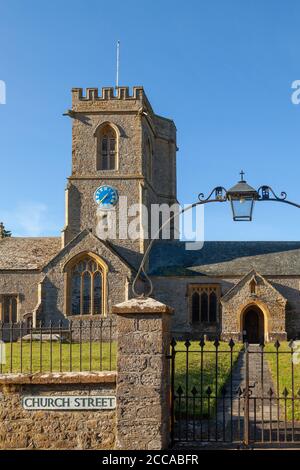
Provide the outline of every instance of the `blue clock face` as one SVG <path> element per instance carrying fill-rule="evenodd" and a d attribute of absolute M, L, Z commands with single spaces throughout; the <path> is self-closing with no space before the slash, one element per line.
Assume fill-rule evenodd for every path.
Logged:
<path fill-rule="evenodd" d="M 118 193 L 116 189 L 108 185 L 105 185 L 98 187 L 94 194 L 94 199 L 95 201 L 102 210 L 110 210 L 114 208 L 118 201 Z"/>

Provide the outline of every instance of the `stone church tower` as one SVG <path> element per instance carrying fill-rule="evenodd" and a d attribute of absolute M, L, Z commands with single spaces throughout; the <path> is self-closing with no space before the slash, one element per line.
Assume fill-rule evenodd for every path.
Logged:
<path fill-rule="evenodd" d="M 128 206 L 144 204 L 150 210 L 152 204 L 166 204 L 171 205 L 176 202 L 176 128 L 173 121 L 155 114 L 154 113 L 142 87 L 134 87 L 131 96 L 128 87 L 119 87 L 115 94 L 113 88 L 103 88 L 101 96 L 98 95 L 98 89 L 91 88 L 86 90 L 85 97 L 81 88 L 73 88 L 72 93 L 72 109 L 67 113 L 73 120 L 72 143 L 72 173 L 68 180 L 66 192 L 66 220 L 63 232 L 63 247 L 86 227 L 96 234 L 96 227 L 99 216 L 93 196 L 97 188 L 102 185 L 108 185 L 117 189 L 119 197 L 126 196 Z M 144 252 L 147 241 L 147 225 L 136 240 L 128 239 L 124 233 L 130 220 L 130 213 L 127 220 L 121 219 L 124 225 L 121 237 L 118 214 L 121 204 L 116 205 L 117 237 L 113 242 L 127 251 L 127 255 Z M 133 218 L 139 217 L 136 212 Z"/>
<path fill-rule="evenodd" d="M 61 237 L 0 237 L 0 322 L 16 324 L 24 320 L 34 325 L 73 321 L 103 320 L 110 316 L 113 306 L 132 297 L 132 286 L 140 260 L 149 242 L 150 214 L 153 222 L 154 215 L 151 210 L 155 204 L 168 208 L 176 202 L 176 128 L 174 122 L 154 113 L 142 87 L 134 87 L 131 94 L 128 87 L 118 87 L 116 91 L 112 88 L 88 89 L 75 88 L 72 92 L 72 109 L 66 113 L 72 120 L 72 171 L 66 188 L 66 218 Z M 176 229 L 172 227 L 171 240 L 158 241 L 153 245 L 146 268 L 153 284 L 153 297 L 175 309 L 172 325 L 173 333 L 181 337 L 185 334 L 203 335 L 253 342 L 300 337 L 300 242 L 206 241 L 200 250 L 187 250 L 184 241 L 172 239 Z M 109 225 L 114 214 L 116 222 L 115 237 L 99 237 L 99 220 Z M 124 230 L 133 222 L 144 227 L 135 238 L 129 238 Z M 114 198 L 111 207 L 103 206 L 103 193 L 99 196 L 99 190 L 113 192 Z M 127 199 L 126 218 L 122 210 L 123 198 Z M 142 210 L 146 206 L 148 217 Z"/>

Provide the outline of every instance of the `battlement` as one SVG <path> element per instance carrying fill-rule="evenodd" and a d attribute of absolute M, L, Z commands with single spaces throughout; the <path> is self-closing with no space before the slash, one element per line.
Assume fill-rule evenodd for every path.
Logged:
<path fill-rule="evenodd" d="M 147 108 L 153 115 L 153 110 L 149 102 L 142 86 L 134 86 L 131 91 L 130 88 L 126 86 L 122 86 L 118 87 L 103 87 L 102 89 L 94 88 L 72 88 L 72 109 L 76 112 L 85 112 L 93 108 L 93 110 L 107 108 L 116 109 L 124 108 L 122 109 Z"/>
<path fill-rule="evenodd" d="M 141 100 L 146 98 L 146 96 L 143 87 L 139 86 L 134 86 L 132 90 L 132 94 L 131 95 L 129 87 L 116 87 L 118 88 L 110 87 L 103 87 L 100 96 L 98 88 L 87 88 L 84 94 L 83 88 L 73 88 L 72 93 L 73 103 L 79 101 L 92 101 L 99 100 L 103 101 L 112 100 Z"/>

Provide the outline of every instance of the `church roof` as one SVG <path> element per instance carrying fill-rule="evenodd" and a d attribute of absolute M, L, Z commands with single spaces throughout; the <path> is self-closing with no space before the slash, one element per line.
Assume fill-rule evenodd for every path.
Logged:
<path fill-rule="evenodd" d="M 278 241 L 206 241 L 202 249 L 198 250 L 186 250 L 184 241 L 157 241 L 150 252 L 149 274 L 153 275 L 170 276 L 239 276 L 247 274 L 252 268 L 266 276 L 279 275 L 300 275 L 300 242 L 288 241 L 284 242 Z M 0 270 L 29 270 L 42 269 L 61 249 L 61 237 L 9 237 L 0 240 Z M 122 251 L 121 256 L 126 260 L 126 255 Z"/>
<path fill-rule="evenodd" d="M 244 275 L 252 269 L 254 269 L 264 275 L 272 276 L 273 275 L 300 275 L 300 242 L 288 241 L 284 242 L 278 241 L 206 241 L 202 249 L 196 250 L 185 250 L 185 242 L 177 241 L 160 241 L 155 243 L 150 253 L 150 267 L 149 272 L 151 275 L 172 276 L 193 276 L 197 275 L 212 276 L 227 276 Z"/>
<path fill-rule="evenodd" d="M 8 237 L 0 240 L 0 270 L 33 270 L 40 269 L 61 250 L 61 237 Z"/>

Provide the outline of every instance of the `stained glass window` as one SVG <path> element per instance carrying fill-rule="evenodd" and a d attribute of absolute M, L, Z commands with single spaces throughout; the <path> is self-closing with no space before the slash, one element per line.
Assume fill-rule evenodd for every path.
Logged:
<path fill-rule="evenodd" d="M 85 315 L 102 314 L 103 277 L 102 267 L 94 260 L 87 256 L 87 257 L 80 261 L 72 268 L 71 275 L 71 315 Z"/>

